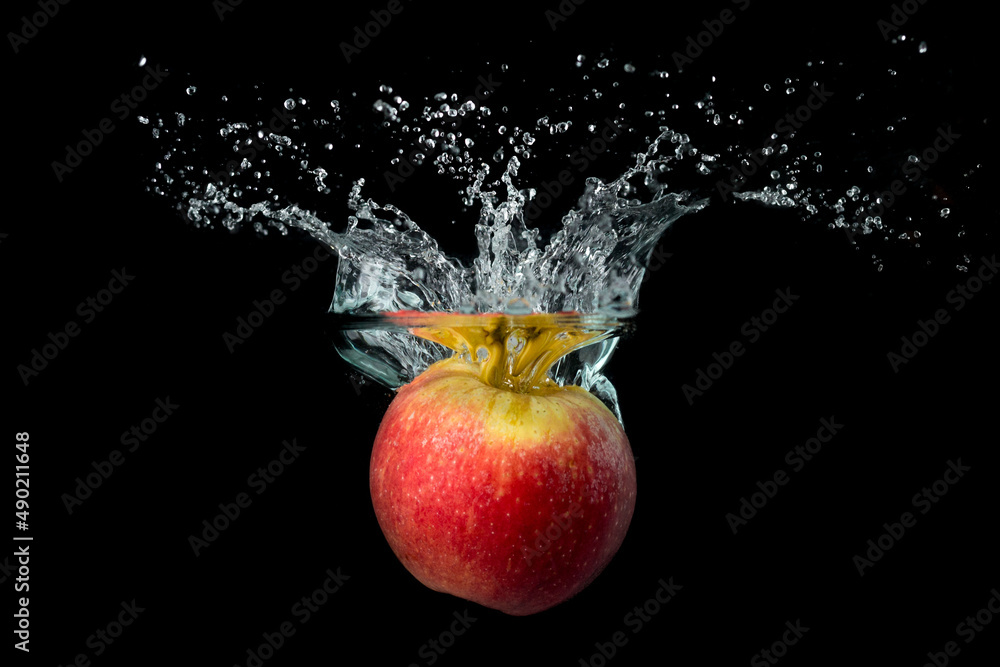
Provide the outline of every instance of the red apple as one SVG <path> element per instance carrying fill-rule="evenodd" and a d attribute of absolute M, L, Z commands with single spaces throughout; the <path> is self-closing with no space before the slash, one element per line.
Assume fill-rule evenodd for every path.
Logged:
<path fill-rule="evenodd" d="M 376 437 L 370 466 L 370 488 L 376 516 L 390 547 L 408 571 L 429 588 L 448 593 L 512 615 L 529 615 L 552 607 L 580 592 L 604 569 L 622 544 L 633 514 L 636 495 L 636 471 L 630 446 L 620 422 L 600 400 L 578 386 L 560 387 L 550 381 L 526 390 L 486 381 L 482 367 L 458 356 L 436 363 L 399 391 L 384 417 Z"/>

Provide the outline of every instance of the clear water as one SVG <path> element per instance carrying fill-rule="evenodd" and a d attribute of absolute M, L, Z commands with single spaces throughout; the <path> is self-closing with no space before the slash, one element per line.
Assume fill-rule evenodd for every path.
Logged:
<path fill-rule="evenodd" d="M 705 207 L 706 199 L 687 201 L 687 194 L 670 193 L 654 177 L 687 149 L 686 137 L 664 127 L 658 137 L 636 159 L 636 164 L 610 183 L 587 178 L 583 196 L 562 219 L 562 226 L 547 242 L 525 222 L 525 205 L 533 194 L 515 185 L 520 159 L 509 157 L 497 190 L 484 187 L 488 169 L 476 172 L 466 195 L 480 206 L 474 230 L 479 252 L 470 267 L 443 253 L 437 242 L 401 209 L 362 197 L 363 178 L 354 183 L 348 198 L 349 215 L 345 231 L 335 232 L 327 221 L 295 205 L 277 208 L 267 201 L 239 204 L 232 187 L 206 184 L 203 193 L 181 202 L 189 219 L 197 223 L 219 218 L 230 229 L 245 221 L 254 221 L 260 231 L 265 223 L 285 234 L 290 227 L 304 231 L 337 252 L 339 263 L 330 311 L 355 317 L 369 326 L 347 323 L 335 344 L 343 359 L 387 387 L 396 388 L 412 380 L 431 363 L 451 355 L 451 350 L 411 334 L 407 328 L 385 320 L 360 317 L 398 311 L 446 313 L 502 313 L 512 315 L 568 312 L 604 315 L 615 329 L 619 320 L 633 317 L 647 261 L 663 232 L 679 217 Z M 558 384 L 574 383 L 598 395 L 621 417 L 614 388 L 602 372 L 619 340 L 613 336 L 573 352 L 552 368 L 552 377 Z M 631 196 L 638 178 L 649 193 L 645 201 Z"/>
<path fill-rule="evenodd" d="M 149 187 L 197 226 L 219 225 L 234 231 L 250 226 L 259 233 L 306 233 L 338 253 L 339 262 L 330 311 L 346 317 L 336 347 L 345 361 L 387 387 L 399 387 L 453 351 L 379 315 L 396 311 L 469 314 L 581 313 L 602 318 L 611 333 L 636 316 L 641 283 L 651 255 L 666 229 L 682 216 L 697 213 L 722 191 L 727 205 L 795 210 L 804 222 L 850 233 L 830 235 L 871 255 L 873 271 L 883 270 L 882 254 L 896 242 L 919 248 L 921 229 L 939 228 L 949 215 L 948 195 L 927 179 L 911 187 L 908 211 L 917 203 L 927 216 L 919 220 L 881 202 L 872 175 L 889 177 L 907 152 L 901 148 L 877 160 L 842 160 L 839 137 L 824 145 L 784 129 L 761 135 L 777 125 L 756 107 L 796 109 L 824 75 L 836 79 L 838 66 L 808 62 L 796 76 L 780 77 L 738 100 L 709 90 L 688 100 L 674 100 L 666 73 L 601 58 L 591 65 L 583 54 L 566 65 L 578 71 L 579 86 L 548 113 L 528 123 L 513 110 L 456 93 L 423 92 L 413 104 L 388 85 L 327 100 L 311 100 L 288 91 L 251 90 L 215 96 L 202 85 L 188 85 L 186 108 L 138 119 L 149 127 L 159 157 Z M 382 165 L 391 196 L 393 175 L 422 171 L 440 177 L 441 189 L 426 196 L 460 198 L 467 214 L 453 229 L 474 237 L 478 252 L 470 262 L 448 255 L 425 229 L 395 204 L 364 196 L 371 185 L 351 171 L 367 149 L 365 141 L 396 146 L 396 155 Z M 629 165 L 614 177 L 598 178 L 606 169 L 587 170 L 552 207 L 562 218 L 547 234 L 529 222 L 543 194 L 538 183 L 524 182 L 519 173 L 533 160 L 594 141 L 605 127 L 616 128 L 611 154 L 629 156 Z M 554 382 L 577 384 L 595 393 L 621 417 L 614 387 L 602 373 L 619 340 L 608 334 L 562 358 L 550 371 Z M 880 139 L 889 139 L 908 119 L 898 114 L 886 120 Z M 608 107 L 608 98 L 625 99 L 644 98 L 644 108 Z M 727 192 L 719 183 L 738 172 L 754 177 Z M 689 124 L 699 140 L 666 125 L 674 116 Z M 864 106 L 866 93 L 841 89 L 836 93 Z M 325 213 L 333 199 L 347 204 L 349 215 Z M 374 138 L 361 131 L 374 118 L 381 121 Z M 924 45 L 906 58 L 912 63 L 928 50 Z M 960 271 L 971 259 L 959 253 L 955 266 Z M 648 94 L 654 84 L 663 87 L 659 96 Z M 962 238 L 960 223 L 947 233 Z M 765 165 L 751 166 L 755 155 Z M 844 136 L 857 138 L 853 127 Z"/>

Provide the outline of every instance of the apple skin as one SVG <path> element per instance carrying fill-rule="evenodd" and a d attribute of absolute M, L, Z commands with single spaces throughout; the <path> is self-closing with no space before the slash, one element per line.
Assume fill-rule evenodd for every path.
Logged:
<path fill-rule="evenodd" d="M 636 495 L 636 472 L 631 448 L 620 422 L 595 396 L 577 386 L 551 388 L 528 394 L 494 387 L 481 380 L 475 367 L 455 357 L 435 364 L 398 392 L 381 422 L 371 457 L 370 486 L 375 515 L 391 548 L 408 571 L 426 586 L 516 616 L 537 613 L 565 601 L 585 588 L 608 564 L 622 543 L 632 518 Z"/>

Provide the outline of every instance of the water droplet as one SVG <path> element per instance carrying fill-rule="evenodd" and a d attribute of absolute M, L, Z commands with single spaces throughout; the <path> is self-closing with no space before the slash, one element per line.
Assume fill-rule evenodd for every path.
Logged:
<path fill-rule="evenodd" d="M 288 110 L 291 110 L 295 108 L 296 104 L 295 100 L 291 98 L 287 98 L 284 103 L 284 107 Z"/>
<path fill-rule="evenodd" d="M 609 63 L 609 61 L 606 57 L 597 63 L 597 67 L 601 69 L 603 69 L 607 67 Z"/>
<path fill-rule="evenodd" d="M 950 213 L 950 208 L 945 207 L 947 208 L 942 208 L 940 212 L 940 216 L 943 218 L 947 218 Z"/>
<path fill-rule="evenodd" d="M 149 124 L 149 119 L 143 116 L 138 116 L 138 121 L 142 124 Z"/>
<path fill-rule="evenodd" d="M 780 179 L 780 173 L 776 170 L 771 170 L 770 175 L 773 180 L 777 180 Z"/>
<path fill-rule="evenodd" d="M 623 68 L 626 73 L 633 73 L 637 70 L 636 69 L 634 65 L 630 63 L 626 63 Z"/>
<path fill-rule="evenodd" d="M 147 60 L 145 56 L 141 56 L 137 66 L 141 67 L 145 66 L 147 62 Z"/>
<path fill-rule="evenodd" d="M 188 86 L 186 89 L 186 93 L 189 95 L 194 95 L 198 89 L 194 86 Z"/>
<path fill-rule="evenodd" d="M 918 47 L 918 50 L 920 54 L 926 53 L 928 47 L 927 46 L 927 42 L 925 41 L 921 41 Z"/>

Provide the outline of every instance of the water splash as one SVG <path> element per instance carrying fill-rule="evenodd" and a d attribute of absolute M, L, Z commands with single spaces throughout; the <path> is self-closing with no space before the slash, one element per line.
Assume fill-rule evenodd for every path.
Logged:
<path fill-rule="evenodd" d="M 652 251 L 666 229 L 683 215 L 701 210 L 721 191 L 723 203 L 784 209 L 844 232 L 855 248 L 876 236 L 882 245 L 905 241 L 919 248 L 920 224 L 906 216 L 902 233 L 876 191 L 866 194 L 857 186 L 900 156 L 891 154 L 857 174 L 859 163 L 837 164 L 836 151 L 800 138 L 809 128 L 785 131 L 757 106 L 794 110 L 808 90 L 821 86 L 819 71 L 833 77 L 836 69 L 821 62 L 806 64 L 816 78 L 778 77 L 762 86 L 761 99 L 731 100 L 712 89 L 682 104 L 670 97 L 669 82 L 657 68 L 645 72 L 633 62 L 613 67 L 604 55 L 586 70 L 582 55 L 572 63 L 586 89 L 567 104 L 519 123 L 508 108 L 452 91 L 426 96 L 421 107 L 382 83 L 370 103 L 355 93 L 316 103 L 287 89 L 266 97 L 256 86 L 252 92 L 252 121 L 232 122 L 235 94 L 228 91 L 218 112 L 165 111 L 147 122 L 164 149 L 149 187 L 152 193 L 168 198 L 195 226 L 219 225 L 233 231 L 249 225 L 259 233 L 302 231 L 336 251 L 340 259 L 330 309 L 335 314 L 355 318 L 397 311 L 523 314 L 573 312 L 599 315 L 619 323 L 636 314 L 641 283 Z M 645 146 L 615 178 L 586 177 L 576 204 L 561 203 L 561 222 L 548 236 L 530 223 L 541 192 L 519 182 L 525 165 L 551 146 L 582 134 L 595 142 L 608 101 L 604 93 L 632 80 L 646 92 L 655 84 L 664 88 L 663 96 L 625 120 L 618 114 L 623 102 L 603 122 L 621 134 L 619 153 Z M 399 207 L 361 195 L 372 185 L 334 164 L 353 164 L 366 145 L 355 137 L 363 123 L 356 114 L 371 114 L 398 147 L 384 174 L 389 190 L 419 169 L 460 183 L 461 202 L 471 211 L 469 225 L 479 251 L 469 262 L 448 255 L 431 234 Z M 401 327 L 367 319 L 367 326 L 343 325 L 336 348 L 350 364 L 390 388 L 407 383 L 429 365 L 452 352 Z M 577 384 L 597 394 L 619 414 L 615 390 L 602 372 L 618 342 L 613 335 L 564 357 L 550 370 L 554 382 Z M 914 183 L 910 203 L 951 202 L 932 181 Z M 670 116 L 680 116 L 699 135 L 699 148 L 687 134 L 663 126 Z M 719 187 L 730 174 L 754 175 L 760 162 L 763 181 L 750 179 L 724 190 Z M 340 214 L 325 213 L 331 195 L 348 206 L 347 225 L 341 232 Z M 891 117 L 884 132 L 891 137 L 909 122 L 904 114 Z M 764 147 L 746 136 L 774 124 Z M 185 97 L 195 100 L 208 94 L 202 84 L 187 86 Z M 948 219 L 951 206 L 937 207 L 933 225 Z M 859 107 L 867 103 L 865 92 L 851 92 L 852 97 Z M 655 134 L 639 139 L 639 120 Z M 898 80 L 896 69 L 885 75 Z M 883 261 L 873 253 L 879 271 Z"/>

